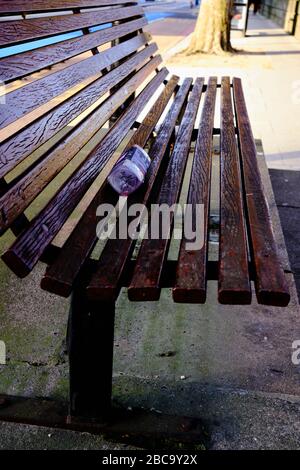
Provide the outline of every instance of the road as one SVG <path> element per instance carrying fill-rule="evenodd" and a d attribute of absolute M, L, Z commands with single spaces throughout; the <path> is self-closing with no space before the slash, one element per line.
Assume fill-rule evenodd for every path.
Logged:
<path fill-rule="evenodd" d="M 190 0 L 177 0 L 179 1 L 167 2 L 157 2 L 159 1 L 142 3 L 143 7 L 145 4 L 145 10 L 146 16 L 149 22 L 145 29 L 150 32 L 155 42 L 158 44 L 159 50 L 162 54 L 164 59 L 167 60 L 169 52 L 187 36 L 193 32 L 198 13 L 198 8 L 190 8 Z"/>
<path fill-rule="evenodd" d="M 145 9 L 146 16 L 150 24 L 151 23 L 167 18 L 173 18 L 194 19 L 197 10 L 195 8 L 191 9 L 190 6 L 190 0 L 180 0 L 178 1 L 140 1 L 141 4 Z"/>

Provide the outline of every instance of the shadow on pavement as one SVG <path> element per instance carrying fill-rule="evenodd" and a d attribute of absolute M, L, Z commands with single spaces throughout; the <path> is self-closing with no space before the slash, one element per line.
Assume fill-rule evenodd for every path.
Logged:
<path fill-rule="evenodd" d="M 300 171 L 284 170 L 270 169 L 269 171 L 271 179 L 276 202 L 278 209 L 282 226 L 286 244 L 292 271 L 294 274 L 299 302 L 300 300 L 300 194 L 299 189 L 300 175 Z"/>
<path fill-rule="evenodd" d="M 293 55 L 295 55 L 300 54 L 300 50 L 295 50 L 285 51 L 287 50 L 281 51 L 270 51 L 266 50 L 262 51 L 252 51 L 242 50 L 238 50 L 238 54 L 250 56 L 249 55 Z"/>

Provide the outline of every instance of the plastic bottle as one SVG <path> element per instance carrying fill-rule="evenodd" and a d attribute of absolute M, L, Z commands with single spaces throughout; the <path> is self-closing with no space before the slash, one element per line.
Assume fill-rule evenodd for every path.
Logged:
<path fill-rule="evenodd" d="M 138 145 L 134 145 L 122 154 L 112 169 L 108 177 L 108 182 L 119 195 L 127 196 L 139 188 L 144 181 L 146 173 L 150 165 L 151 160 L 148 154 Z"/>

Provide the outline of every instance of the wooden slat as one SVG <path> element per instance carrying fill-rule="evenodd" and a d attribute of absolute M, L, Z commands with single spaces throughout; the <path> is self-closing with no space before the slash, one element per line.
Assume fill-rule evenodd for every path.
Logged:
<path fill-rule="evenodd" d="M 136 6 L 130 7 L 106 9 L 102 11 L 85 12 L 80 14 L 74 14 L 24 20 L 1 22 L 0 37 L 0 47 L 17 44 L 32 40 L 40 39 L 58 34 L 62 34 L 90 27 L 107 23 L 114 21 L 143 15 L 143 8 Z"/>
<path fill-rule="evenodd" d="M 63 2 L 60 0 L 47 0 L 49 1 L 41 0 L 1 0 L 0 5 L 0 14 L 4 14 L 31 13 L 47 11 L 65 10 L 69 9 L 88 8 L 92 8 L 104 6 L 134 4 L 138 2 L 134 0 L 64 0 Z"/>
<path fill-rule="evenodd" d="M 68 137 L 64 136 L 62 142 L 58 143 L 51 152 L 48 152 L 44 159 L 28 173 L 27 173 L 14 184 L 12 181 L 12 185 L 0 199 L 0 229 L 2 232 L 7 229 L 16 218 L 20 214 L 26 209 L 32 201 L 81 149 L 85 145 L 126 99 L 126 97 L 135 91 L 138 84 L 143 82 L 153 68 L 153 64 L 150 64 L 142 68 L 135 76 L 130 79 L 115 93 L 98 108 L 92 115 L 87 117 L 78 127 L 71 130 L 71 134 Z"/>
<path fill-rule="evenodd" d="M 17 237 L 25 228 L 28 228 L 30 222 L 29 221 L 26 215 L 22 213 L 14 221 L 11 225 L 11 230 L 13 234 Z M 3 177 L 1 180 L 0 178 L 0 194 L 3 194 L 7 190 L 8 184 Z"/>
<path fill-rule="evenodd" d="M 157 198 L 155 202 L 160 205 L 165 204 L 169 207 L 177 203 L 179 197 L 188 155 L 190 148 L 191 138 L 203 88 L 204 79 L 198 78 L 195 82 L 184 114 L 180 125 L 172 154 Z M 155 239 L 150 236 L 142 242 L 132 280 L 128 290 L 128 296 L 130 300 L 138 301 L 147 300 L 158 300 L 160 296 L 160 281 L 165 261 L 167 257 L 171 234 L 173 229 L 174 219 L 174 213 L 172 212 L 168 221 L 170 225 L 169 238 L 163 238 Z M 149 225 L 158 212 L 157 210 L 149 219 Z"/>
<path fill-rule="evenodd" d="M 84 262 L 91 252 L 97 240 L 97 237 L 95 228 L 98 222 L 96 214 L 96 210 L 99 205 L 104 202 L 108 202 L 116 204 L 118 197 L 117 193 L 112 190 L 109 185 L 105 182 L 96 195 L 86 210 L 62 249 L 60 255 L 54 263 L 47 269 L 41 284 L 42 288 L 49 291 L 66 297 L 71 293 L 74 282 L 82 267 Z M 127 148 L 135 144 L 139 145 L 143 147 L 146 143 L 157 122 L 169 100 L 178 82 L 178 77 L 172 77 L 159 97 L 141 124 L 128 143 Z M 120 252 L 116 258 L 120 260 Z M 109 270 L 111 273 L 111 265 Z"/>
<path fill-rule="evenodd" d="M 6 263 L 15 273 L 21 277 L 26 276 L 33 268 L 49 243 L 51 242 L 81 198 L 93 182 L 99 173 L 118 146 L 144 107 L 145 102 L 147 102 L 168 73 L 166 69 L 162 69 L 143 90 L 121 117 L 105 136 L 104 138 L 83 164 L 79 168 L 75 174 L 71 176 L 64 185 L 40 213 L 32 222 L 28 230 L 24 231 L 11 247 L 4 253 L 3 258 Z M 152 61 L 155 67 L 156 59 Z"/>
<path fill-rule="evenodd" d="M 57 44 L 49 45 L 19 54 L 13 55 L 0 60 L 0 79 L 4 82 L 8 82 L 31 74 L 42 69 L 46 68 L 85 52 L 138 30 L 142 28 L 147 22 L 145 18 L 129 21 L 125 23 L 98 31 L 76 38 L 63 41 Z M 144 33 L 147 37 L 149 42 L 150 38 L 149 33 Z"/>
<path fill-rule="evenodd" d="M 83 87 L 94 81 L 101 76 L 102 71 L 119 60 L 125 58 L 142 46 L 146 44 L 147 40 L 146 36 L 141 34 L 125 42 L 79 62 L 71 65 L 62 70 L 55 72 L 7 94 L 5 98 L 5 102 L 0 109 L 0 129 L 15 121 L 44 103 L 56 97 L 72 87 L 79 84 Z M 153 52 L 157 50 L 156 46 Z"/>
<path fill-rule="evenodd" d="M 188 251 L 186 247 L 187 240 L 183 237 L 180 248 L 175 285 L 173 289 L 173 298 L 175 302 L 204 303 L 206 298 L 207 268 L 208 232 L 208 226 L 210 195 L 211 163 L 212 153 L 212 137 L 213 133 L 217 78 L 211 77 L 209 80 L 202 112 L 200 125 L 198 133 L 193 163 L 187 203 L 192 205 L 193 209 L 198 204 L 204 204 L 204 242 L 203 246 L 200 250 Z"/>
<path fill-rule="evenodd" d="M 118 295 L 126 269 L 135 245 L 135 241 L 128 237 L 125 239 L 109 239 L 101 255 L 98 263 L 98 267 L 87 288 L 88 298 L 96 300 L 101 298 L 109 300 L 115 300 Z M 141 191 L 131 194 L 128 199 L 128 207 L 138 202 L 146 207 L 155 197 L 161 174 L 163 174 L 162 166 L 164 162 L 163 158 L 174 134 L 175 127 L 187 97 L 191 84 L 191 80 L 186 79 L 181 86 L 171 107 L 160 128 L 149 154 L 152 162 L 147 174 L 147 178 L 144 185 L 140 189 Z M 128 217 L 129 225 L 135 217 Z M 144 214 L 141 214 L 141 221 Z"/>
<path fill-rule="evenodd" d="M 220 154 L 221 164 L 220 193 L 220 231 L 219 254 L 219 273 L 218 294 L 219 302 L 227 304 L 251 304 L 251 288 L 249 278 L 247 245 L 243 209 L 243 199 L 241 181 L 240 164 L 236 138 L 232 103 L 230 81 L 229 77 L 223 77 L 221 85 L 221 150 Z"/>
<path fill-rule="evenodd" d="M 118 67 L 88 86 L 80 92 L 60 104 L 17 134 L 14 135 L 0 146 L 0 152 L 2 156 L 0 163 L 0 176 L 3 176 L 12 169 L 27 156 L 56 134 L 60 130 L 107 92 L 116 84 L 127 77 L 129 73 L 142 66 L 151 54 L 153 49 L 149 46 L 129 59 Z M 161 59 L 158 55 L 155 59 L 157 67 L 161 61 Z"/>
<path fill-rule="evenodd" d="M 249 119 L 240 79 L 233 78 L 234 99 L 238 129 L 241 155 L 243 167 L 243 171 L 246 199 L 248 223 L 248 232 L 250 237 L 251 254 L 254 262 L 256 274 L 255 288 L 258 302 L 263 304 L 279 306 L 284 306 L 288 305 L 290 298 L 288 286 L 278 257 L 276 245 L 270 219 L 270 216 L 257 163 L 257 157 L 255 144 Z"/>

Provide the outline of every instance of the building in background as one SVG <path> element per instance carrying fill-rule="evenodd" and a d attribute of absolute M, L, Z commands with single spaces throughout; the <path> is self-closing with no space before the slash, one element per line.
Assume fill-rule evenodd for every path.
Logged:
<path fill-rule="evenodd" d="M 300 40 L 300 0 L 262 0 L 261 5 L 260 13 L 269 18 L 276 23 L 281 27 L 291 34 L 293 34 Z"/>

